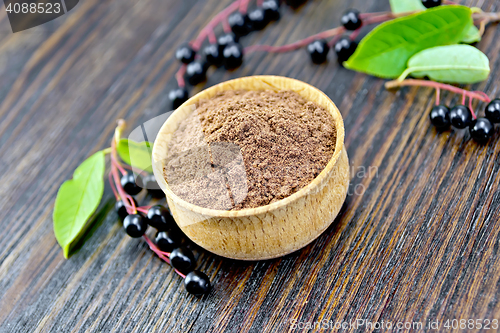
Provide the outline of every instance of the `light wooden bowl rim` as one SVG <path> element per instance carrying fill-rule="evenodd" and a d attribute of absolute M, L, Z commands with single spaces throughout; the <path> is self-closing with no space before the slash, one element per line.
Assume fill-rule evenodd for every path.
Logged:
<path fill-rule="evenodd" d="M 320 90 L 311 85 L 296 79 L 285 77 L 270 75 L 257 75 L 255 76 L 248 76 L 226 81 L 213 86 L 201 91 L 189 99 L 178 108 L 164 123 L 160 129 L 153 145 L 153 170 L 156 178 L 160 186 L 168 197 L 177 204 L 190 211 L 207 216 L 218 217 L 247 217 L 269 212 L 283 207 L 307 195 L 321 185 L 325 178 L 329 176 L 332 170 L 336 165 L 344 145 L 344 130 L 343 119 L 338 109 L 331 99 Z M 331 112 L 335 123 L 337 133 L 335 150 L 332 157 L 326 166 L 316 178 L 310 183 L 295 193 L 285 198 L 270 204 L 254 208 L 248 208 L 240 210 L 220 210 L 205 208 L 188 202 L 176 195 L 170 188 L 166 181 L 163 173 L 164 167 L 164 160 L 154 161 L 155 156 L 165 156 L 166 151 L 158 152 L 160 144 L 157 144 L 165 130 L 177 117 L 173 117 L 177 112 L 181 112 L 182 108 L 195 103 L 202 98 L 208 98 L 212 96 L 217 92 L 228 90 L 265 90 L 264 85 L 271 90 L 292 90 L 299 93 L 303 90 L 309 89 L 324 97 L 329 106 L 319 101 L 313 101 Z M 263 89 L 249 89 L 252 85 L 247 83 L 255 82 L 254 79 L 262 82 Z M 279 87 L 272 83 L 288 81 L 288 84 L 284 87 Z"/>

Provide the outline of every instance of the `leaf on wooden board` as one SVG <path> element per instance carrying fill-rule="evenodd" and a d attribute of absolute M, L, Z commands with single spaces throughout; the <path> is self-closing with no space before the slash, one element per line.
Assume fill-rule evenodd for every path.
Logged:
<path fill-rule="evenodd" d="M 409 58 L 420 51 L 434 46 L 455 44 L 462 40 L 467 26 L 472 21 L 471 10 L 464 6 L 449 5 L 434 8 L 404 17 L 398 18 L 384 23 L 380 25 L 363 38 L 354 54 L 343 64 L 346 68 L 384 78 L 396 78 L 402 74 L 406 67 Z"/>
<path fill-rule="evenodd" d="M 463 43 L 470 44 L 481 41 L 481 35 L 479 30 L 473 23 L 472 21 L 468 26 L 465 34 L 461 41 Z"/>
<path fill-rule="evenodd" d="M 104 186 L 105 156 L 104 151 L 99 151 L 88 158 L 76 169 L 73 175 L 73 179 L 65 181 L 60 187 L 56 197 L 53 215 L 53 224 L 55 236 L 58 242 L 63 249 L 64 257 L 68 258 L 71 243 L 75 240 L 78 235 L 97 208 L 102 198 Z"/>
<path fill-rule="evenodd" d="M 152 145 L 149 141 L 138 142 L 131 140 L 123 138 L 119 142 L 117 146 L 117 151 L 119 155 L 123 160 L 123 161 L 137 169 L 139 169 L 151 173 L 152 171 Z"/>
<path fill-rule="evenodd" d="M 423 5 L 421 0 L 389 0 L 390 4 L 391 10 L 394 13 L 398 13 L 416 11 L 426 10 L 426 7 Z"/>
<path fill-rule="evenodd" d="M 488 57 L 482 52 L 476 48 L 468 45 L 461 44 L 459 45 L 453 45 L 434 47 L 420 52 L 413 56 L 408 62 L 408 67 L 398 80 L 403 80 L 406 76 L 411 75 L 418 78 L 426 76 L 435 81 L 450 83 L 473 83 L 482 81 L 487 79 L 490 72 L 489 61 Z"/>

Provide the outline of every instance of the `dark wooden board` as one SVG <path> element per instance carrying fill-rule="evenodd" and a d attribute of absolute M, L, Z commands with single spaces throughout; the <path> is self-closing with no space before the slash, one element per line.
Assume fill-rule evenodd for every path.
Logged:
<path fill-rule="evenodd" d="M 431 126 L 426 115 L 435 100 L 431 89 L 405 88 L 398 92 L 385 91 L 382 80 L 345 70 L 332 61 L 319 67 L 311 64 L 304 50 L 282 55 L 250 54 L 241 68 L 231 72 L 213 71 L 204 87 L 235 77 L 256 74 L 275 74 L 297 78 L 318 87 L 330 96 L 344 115 L 347 148 L 352 168 L 352 183 L 346 204 L 332 226 L 309 246 L 283 258 L 260 262 L 240 262 L 221 258 L 194 247 L 201 269 L 209 275 L 215 286 L 210 294 L 200 299 L 185 293 L 181 279 L 149 250 L 143 241 L 127 238 L 112 208 L 112 194 L 108 185 L 98 218 L 79 250 L 66 261 L 53 235 L 51 214 L 58 187 L 88 155 L 109 144 L 117 118 L 126 118 L 131 127 L 169 110 L 167 92 L 176 85 L 173 76 L 178 67 L 173 54 L 179 43 L 192 39 L 215 14 L 229 4 L 231 0 L 146 0 L 84 0 L 69 14 L 38 28 L 15 34 L 10 33 L 4 8 L 0 14 L 0 212 L 0 332 L 293 332 L 293 320 L 304 323 L 365 320 L 375 322 L 440 322 L 441 331 L 447 319 L 500 319 L 500 209 L 500 130 L 496 129 L 496 139 L 482 147 L 473 142 L 465 131 L 449 131 L 439 135 Z M 261 43 L 282 45 L 338 25 L 342 11 L 352 6 L 366 12 L 388 10 L 388 1 L 310 1 L 296 12 L 284 7 L 282 20 L 244 39 L 246 45 Z M 488 81 L 472 86 L 498 96 L 500 28 L 493 24 L 477 46 L 490 56 L 492 73 Z M 497 0 L 467 0 L 466 5 L 476 5 L 487 11 L 500 11 Z M 453 105 L 457 97 L 444 93 L 444 101 Z"/>

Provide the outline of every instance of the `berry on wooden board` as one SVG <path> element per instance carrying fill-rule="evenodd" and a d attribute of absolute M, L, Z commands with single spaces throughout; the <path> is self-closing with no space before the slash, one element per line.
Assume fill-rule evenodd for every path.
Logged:
<path fill-rule="evenodd" d="M 450 121 L 452 125 L 456 128 L 461 129 L 463 129 L 467 127 L 471 124 L 473 119 L 472 114 L 469 108 L 463 105 L 458 105 L 454 107 L 453 107 L 450 112 Z"/>
<path fill-rule="evenodd" d="M 203 49 L 203 53 L 207 62 L 214 66 L 219 67 L 223 64 L 223 58 L 222 51 L 219 46 L 218 44 L 209 44 Z"/>
<path fill-rule="evenodd" d="M 488 118 L 478 118 L 470 125 L 469 130 L 472 138 L 476 141 L 480 143 L 484 143 L 488 141 L 493 135 L 494 131 L 494 126 Z"/>
<path fill-rule="evenodd" d="M 186 78 L 189 84 L 194 86 L 206 80 L 206 78 L 207 64 L 204 62 L 200 60 L 196 60 L 187 65 L 186 72 Z"/>
<path fill-rule="evenodd" d="M 218 37 L 217 42 L 221 55 L 226 46 L 230 45 L 231 44 L 238 43 L 239 39 L 235 34 L 231 33 L 227 33 Z"/>
<path fill-rule="evenodd" d="M 160 231 L 162 231 L 174 228 L 179 228 L 167 208 L 163 207 L 165 206 L 158 205 L 150 207 L 147 213 L 147 223 L 151 226 L 155 228 Z"/>
<path fill-rule="evenodd" d="M 165 231 L 160 231 L 156 234 L 155 241 L 159 249 L 164 252 L 172 252 L 176 248 L 180 247 L 184 241 L 183 236 L 180 231 L 174 230 L 167 230 Z"/>
<path fill-rule="evenodd" d="M 118 215 L 122 220 L 126 218 L 125 217 L 129 215 L 127 211 L 126 207 L 122 199 L 115 202 L 115 209 Z M 136 207 L 138 204 L 134 197 L 133 200 Z"/>
<path fill-rule="evenodd" d="M 437 105 L 432 108 L 432 109 L 429 115 L 431 122 L 436 128 L 441 129 L 445 129 L 449 127 L 450 125 L 450 116 L 449 118 L 450 111 L 448 107 L 444 105 Z"/>
<path fill-rule="evenodd" d="M 145 232 L 147 228 L 147 224 L 143 216 L 139 214 L 131 214 L 127 216 L 126 216 L 124 220 L 123 225 L 128 235 L 133 238 L 138 238 L 142 236 Z"/>
<path fill-rule="evenodd" d="M 120 181 L 121 185 L 126 193 L 132 195 L 136 195 L 143 189 L 137 185 L 133 172 L 129 172 L 127 173 L 121 177 Z"/>
<path fill-rule="evenodd" d="M 251 30 L 255 30 L 258 31 L 264 29 L 269 22 L 268 18 L 266 17 L 263 9 L 261 8 L 256 8 L 248 13 L 248 20 L 251 27 Z"/>
<path fill-rule="evenodd" d="M 500 123 L 500 99 L 493 99 L 487 106 L 485 112 L 485 116 L 493 123 Z"/>
<path fill-rule="evenodd" d="M 442 4 L 442 0 L 422 0 L 422 4 L 427 8 L 431 8 L 439 6 Z"/>
<path fill-rule="evenodd" d="M 345 37 L 343 37 L 337 41 L 334 48 L 337 55 L 338 61 L 341 63 L 348 60 L 352 55 L 355 51 L 357 47 L 357 43 L 349 38 Z"/>
<path fill-rule="evenodd" d="M 349 10 L 345 12 L 343 16 L 341 18 L 341 23 L 347 31 L 348 30 L 355 30 L 361 27 L 362 23 L 362 20 L 361 20 L 359 11 L 358 11 L 354 9 L 349 9 Z"/>
<path fill-rule="evenodd" d="M 210 291 L 211 287 L 210 281 L 207 275 L 199 271 L 195 270 L 186 275 L 184 282 L 185 287 L 188 292 L 194 295 L 198 296 L 206 294 Z"/>
<path fill-rule="evenodd" d="M 235 12 L 229 16 L 228 21 L 229 24 L 233 33 L 237 36 L 246 36 L 250 31 L 251 33 L 251 26 L 249 20 L 247 16 L 239 12 Z"/>
<path fill-rule="evenodd" d="M 280 13 L 279 8 L 280 6 L 279 1 L 275 0 L 265 0 L 262 4 L 262 9 L 264 10 L 264 14 L 267 20 L 270 21 L 274 21 L 279 19 L 280 17 Z"/>
<path fill-rule="evenodd" d="M 242 46 L 238 43 L 234 43 L 227 45 L 224 49 L 223 53 L 224 63 L 224 67 L 227 69 L 234 69 L 240 66 L 243 62 L 243 50 Z"/>
<path fill-rule="evenodd" d="M 318 64 L 324 63 L 327 59 L 327 56 L 329 51 L 329 47 L 326 41 L 322 40 L 316 40 L 308 45 L 307 50 L 310 56 L 313 63 Z"/>
<path fill-rule="evenodd" d="M 191 250 L 186 247 L 180 247 L 173 250 L 170 255 L 170 260 L 173 267 L 182 273 L 186 274 L 192 271 L 195 267 L 195 259 L 193 254 Z"/>
<path fill-rule="evenodd" d="M 173 110 L 174 109 L 176 109 L 181 105 L 189 98 L 189 94 L 186 88 L 177 88 L 172 90 L 169 93 L 169 100 L 171 101 Z"/>
<path fill-rule="evenodd" d="M 176 59 L 185 64 L 188 64 L 194 61 L 196 53 L 191 46 L 187 45 L 182 45 L 177 49 L 175 54 L 176 58 Z"/>

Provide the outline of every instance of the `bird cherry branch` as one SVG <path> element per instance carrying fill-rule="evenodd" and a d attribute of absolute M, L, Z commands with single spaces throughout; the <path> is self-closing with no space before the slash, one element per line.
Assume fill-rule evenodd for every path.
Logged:
<path fill-rule="evenodd" d="M 170 253 L 161 251 L 151 240 L 148 236 L 144 235 L 143 236 L 143 237 L 146 242 L 149 246 L 150 249 L 161 259 L 169 264 L 173 267 L 169 259 L 170 255 Z M 181 272 L 174 268 L 174 270 L 177 274 L 183 278 L 187 277 L 182 273 Z"/>
<path fill-rule="evenodd" d="M 414 79 L 407 79 L 405 80 L 397 80 L 386 82 L 385 87 L 388 89 L 396 89 L 405 86 L 417 86 L 430 87 L 436 89 L 436 104 L 439 104 L 440 94 L 440 90 L 446 90 L 458 94 L 462 94 L 462 104 L 466 104 L 465 103 L 466 98 L 469 98 L 469 105 L 474 119 L 476 119 L 476 115 L 472 109 L 472 100 L 475 99 L 488 103 L 492 101 L 484 92 L 480 91 L 470 91 L 446 84 L 433 81 Z"/>

